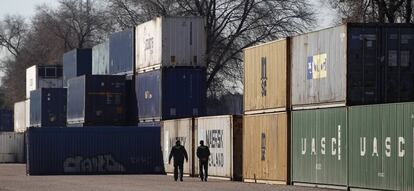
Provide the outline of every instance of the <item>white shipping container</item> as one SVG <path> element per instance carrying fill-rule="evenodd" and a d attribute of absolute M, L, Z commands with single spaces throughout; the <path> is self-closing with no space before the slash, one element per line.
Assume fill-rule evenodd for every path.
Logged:
<path fill-rule="evenodd" d="M 204 19 L 201 17 L 157 17 L 157 18 L 142 24 L 136 27 L 136 72 L 142 72 L 164 66 L 196 66 L 205 67 L 206 35 Z"/>
<path fill-rule="evenodd" d="M 190 117 L 186 119 L 182 119 L 172 120 L 163 121 L 161 125 L 161 141 L 163 157 L 165 170 L 166 173 L 174 173 L 173 160 L 172 158 L 171 163 L 172 164 L 168 164 L 169 155 L 172 147 L 174 146 L 176 141 L 179 140 L 186 150 L 188 155 L 188 162 L 184 162 L 184 174 L 188 175 L 192 174 L 193 160 L 192 161 L 193 151 L 193 121 Z"/>
<path fill-rule="evenodd" d="M 22 133 L 26 131 L 27 127 L 26 124 L 26 101 L 21 101 L 23 102 L 18 102 L 14 104 L 14 131 Z"/>
<path fill-rule="evenodd" d="M 29 127 L 30 127 L 30 99 L 27 99 L 25 102 L 25 107 L 26 105 L 25 110 L 25 118 L 26 128 Z"/>
<path fill-rule="evenodd" d="M 25 143 L 25 137 L 23 133 L 5 132 L 0 133 L 0 163 L 24 163 L 25 161 L 24 147 Z"/>
<path fill-rule="evenodd" d="M 195 124 L 195 154 L 200 141 L 200 139 L 204 141 L 205 145 L 209 147 L 211 155 L 210 156 L 208 166 L 208 176 L 228 178 L 234 180 L 242 180 L 242 154 L 243 146 L 242 141 L 243 137 L 242 124 L 242 116 L 236 116 L 226 115 L 224 116 L 204 117 L 196 119 Z M 195 173 L 199 175 L 199 165 L 197 156 L 195 156 Z"/>
<path fill-rule="evenodd" d="M 109 41 L 105 41 L 105 42 L 100 44 L 93 47 L 92 52 L 92 74 L 97 75 L 105 75 L 109 74 L 109 62 L 110 64 L 109 57 Z"/>
<path fill-rule="evenodd" d="M 30 97 L 30 92 L 41 88 L 62 88 L 63 86 L 63 79 L 62 77 L 58 78 L 43 78 L 39 76 L 38 69 L 38 67 L 39 66 L 35 65 L 26 69 L 26 98 L 29 99 Z"/>

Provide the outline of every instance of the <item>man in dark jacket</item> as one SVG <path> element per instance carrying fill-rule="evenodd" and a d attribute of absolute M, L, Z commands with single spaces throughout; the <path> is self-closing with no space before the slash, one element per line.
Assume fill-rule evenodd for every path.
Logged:
<path fill-rule="evenodd" d="M 200 141 L 200 145 L 197 149 L 197 156 L 199 159 L 199 172 L 201 180 L 202 181 L 207 181 L 208 173 L 208 162 L 210 154 L 210 152 L 209 147 L 205 146 L 203 140 Z M 204 169 L 204 174 L 203 172 Z"/>
<path fill-rule="evenodd" d="M 180 171 L 180 181 L 183 181 L 183 171 L 184 157 L 187 162 L 188 162 L 188 156 L 184 146 L 181 145 L 180 141 L 176 141 L 176 145 L 172 147 L 169 157 L 169 164 L 171 163 L 171 159 L 174 158 L 174 180 L 177 181 L 178 177 L 178 168 Z"/>

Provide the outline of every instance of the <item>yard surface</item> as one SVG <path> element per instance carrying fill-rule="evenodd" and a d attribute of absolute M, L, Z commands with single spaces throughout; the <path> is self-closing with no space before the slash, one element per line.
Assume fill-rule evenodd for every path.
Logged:
<path fill-rule="evenodd" d="M 184 182 L 174 182 L 171 176 L 132 175 L 86 176 L 25 176 L 25 165 L 9 164 L 0 164 L 0 191 L 56 191 L 70 191 L 74 190 L 81 191 L 92 191 L 96 190 L 103 191 L 166 191 L 191 191 L 195 190 L 200 191 L 208 191 L 212 190 L 216 191 L 263 191 L 269 191 L 288 190 L 295 191 L 306 190 L 315 191 L 328 189 L 319 189 L 303 187 L 289 186 L 283 186 L 260 184 L 244 183 L 210 179 L 209 182 L 201 182 L 196 178 L 184 177 Z"/>

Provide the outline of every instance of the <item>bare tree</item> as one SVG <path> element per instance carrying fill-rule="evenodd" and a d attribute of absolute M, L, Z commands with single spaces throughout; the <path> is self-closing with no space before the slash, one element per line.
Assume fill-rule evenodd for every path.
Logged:
<path fill-rule="evenodd" d="M 28 26 L 25 22 L 25 19 L 21 16 L 17 15 L 11 16 L 12 15 L 7 15 L 1 23 L 0 21 L 0 47 L 6 48 L 8 53 L 9 53 L 16 57 L 19 55 L 21 47 L 23 46 L 23 42 L 26 34 L 27 34 L 28 30 Z"/>
<path fill-rule="evenodd" d="M 164 16 L 201 16 L 206 19 L 207 41 L 207 55 L 208 73 L 207 86 L 209 89 L 210 95 L 222 93 L 237 87 L 235 84 L 242 82 L 242 50 L 247 47 L 263 42 L 280 38 L 307 30 L 314 22 L 314 16 L 310 4 L 305 0 L 174 0 L 108 0 L 113 10 L 114 14 L 129 12 L 136 10 L 133 14 L 139 19 L 141 14 L 146 18 L 159 15 Z M 143 21 L 137 19 L 127 26 L 133 26 Z M 126 10 L 127 5 L 134 5 L 139 7 Z M 127 17 L 130 19 L 135 17 Z"/>

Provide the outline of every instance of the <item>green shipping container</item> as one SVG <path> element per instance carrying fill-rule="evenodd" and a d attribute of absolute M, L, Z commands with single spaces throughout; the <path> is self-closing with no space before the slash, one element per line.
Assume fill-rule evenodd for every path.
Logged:
<path fill-rule="evenodd" d="M 347 110 L 344 106 L 340 108 L 336 108 L 312 110 L 293 111 L 292 114 L 292 165 L 292 181 L 294 184 L 301 183 L 306 183 L 322 185 L 347 186 Z"/>
<path fill-rule="evenodd" d="M 349 186 L 356 188 L 364 188 L 384 190 L 414 190 L 414 175 L 413 147 L 414 141 L 413 137 L 414 129 L 414 103 L 403 103 L 399 104 L 390 104 L 349 107 Z"/>

